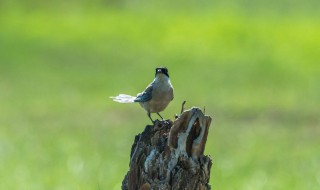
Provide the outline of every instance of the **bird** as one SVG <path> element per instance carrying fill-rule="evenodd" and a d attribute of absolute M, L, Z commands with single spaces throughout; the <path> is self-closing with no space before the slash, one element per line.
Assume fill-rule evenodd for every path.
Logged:
<path fill-rule="evenodd" d="M 162 112 L 174 98 L 173 90 L 174 90 L 169 77 L 168 69 L 165 67 L 157 67 L 155 70 L 155 77 L 153 81 L 149 84 L 143 92 L 137 94 L 137 97 L 125 94 L 119 94 L 118 96 L 112 97 L 113 101 L 121 103 L 139 103 L 141 107 L 145 109 L 150 120 L 154 123 L 154 121 L 151 116 L 151 113 L 157 113 L 163 121 L 163 118 L 159 112 Z"/>

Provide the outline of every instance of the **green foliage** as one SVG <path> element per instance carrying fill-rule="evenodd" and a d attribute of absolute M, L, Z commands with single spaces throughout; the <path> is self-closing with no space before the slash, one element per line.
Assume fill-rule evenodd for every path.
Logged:
<path fill-rule="evenodd" d="M 145 1 L 82 1 L 78 4 L 72 1 L 54 3 L 35 1 L 3 1 L 0 16 L 0 189 L 119 189 L 123 178 L 128 168 L 130 150 L 135 135 L 142 131 L 149 120 L 143 109 L 138 105 L 125 105 L 112 102 L 108 97 L 119 93 L 136 94 L 145 88 L 154 76 L 154 68 L 161 65 L 167 66 L 175 89 L 175 99 L 161 115 L 173 119 L 174 114 L 180 111 L 182 101 L 187 100 L 187 106 L 206 107 L 206 113 L 214 117 L 207 143 L 206 154 L 212 155 L 214 163 L 212 168 L 211 183 L 214 189 L 297 189 L 319 189 L 320 183 L 319 121 L 320 41 L 320 20 L 316 11 L 318 1 L 286 1 L 270 3 L 259 1 L 232 1 L 228 3 L 203 1 L 197 4 L 192 1 L 173 3 L 162 1 L 152 4 Z M 285 11 L 280 7 L 288 7 Z"/>

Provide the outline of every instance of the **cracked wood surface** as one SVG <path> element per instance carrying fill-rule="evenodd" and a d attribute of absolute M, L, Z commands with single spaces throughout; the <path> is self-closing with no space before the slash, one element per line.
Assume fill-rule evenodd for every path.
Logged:
<path fill-rule="evenodd" d="M 210 125 L 212 120 L 210 116 L 205 116 L 199 108 L 192 108 L 185 111 L 173 122 L 171 120 L 161 121 L 157 121 L 152 125 L 147 125 L 144 131 L 136 136 L 131 150 L 130 159 L 129 170 L 122 183 L 122 190 L 138 190 L 163 189 L 205 190 L 210 189 L 209 181 L 212 162 L 210 156 L 203 155 Z"/>

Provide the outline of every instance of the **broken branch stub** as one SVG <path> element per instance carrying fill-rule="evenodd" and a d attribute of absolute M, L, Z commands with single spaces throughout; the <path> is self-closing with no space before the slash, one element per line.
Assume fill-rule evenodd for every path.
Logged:
<path fill-rule="evenodd" d="M 193 190 L 197 189 L 202 190 L 210 189 L 209 181 L 212 162 L 211 157 L 203 155 L 210 125 L 212 120 L 210 116 L 205 116 L 199 108 L 194 108 L 184 111 L 174 122 L 169 120 L 165 121 L 157 121 L 152 125 L 148 125 L 142 133 L 136 136 L 134 143 L 132 146 L 130 160 L 130 168 L 122 183 L 122 189 L 127 190 L 167 189 L 178 189 Z"/>

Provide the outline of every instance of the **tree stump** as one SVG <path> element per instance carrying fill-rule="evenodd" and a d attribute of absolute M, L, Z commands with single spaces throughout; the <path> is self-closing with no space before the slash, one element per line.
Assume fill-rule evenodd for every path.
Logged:
<path fill-rule="evenodd" d="M 210 189 L 209 181 L 212 162 L 210 156 L 203 156 L 209 128 L 211 121 L 211 117 L 204 115 L 199 108 L 192 108 L 185 111 L 173 122 L 170 120 L 161 121 L 157 120 L 153 125 L 147 125 L 144 131 L 136 136 L 131 150 L 130 161 L 130 168 L 122 183 L 122 189 L 125 190 L 173 189 L 196 190 L 205 190 Z"/>

